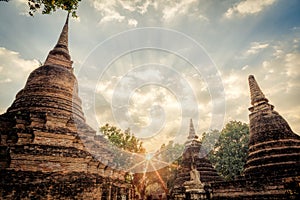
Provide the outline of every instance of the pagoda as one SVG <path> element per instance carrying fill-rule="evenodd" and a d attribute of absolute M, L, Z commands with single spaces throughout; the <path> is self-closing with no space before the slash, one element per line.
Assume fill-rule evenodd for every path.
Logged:
<path fill-rule="evenodd" d="M 250 75 L 248 79 L 249 83 L 251 104 L 252 105 L 249 109 L 250 113 L 249 118 L 250 134 L 248 156 L 244 169 L 243 176 L 238 177 L 234 180 L 230 181 L 218 182 L 212 184 L 212 199 L 266 199 L 300 199 L 300 136 L 294 133 L 286 121 L 274 110 L 274 106 L 270 104 L 258 85 L 253 75 Z"/>
<path fill-rule="evenodd" d="M 250 124 L 250 137 L 248 157 L 244 172 L 246 176 L 253 178 L 262 177 L 276 177 L 295 176 L 300 175 L 300 136 L 294 133 L 286 121 L 274 110 L 274 106 L 268 103 L 268 100 L 263 93 L 257 83 L 253 75 L 249 75 L 249 82 L 251 101 L 252 107 L 248 108 L 251 113 L 249 116 Z"/>
<path fill-rule="evenodd" d="M 201 151 L 201 142 L 196 134 L 193 123 L 191 118 L 190 123 L 189 134 L 185 143 L 185 148 L 182 157 L 182 161 L 180 165 L 174 182 L 175 184 L 173 188 L 171 193 L 172 199 L 178 200 L 181 199 L 205 199 L 209 198 L 210 192 L 209 194 L 210 183 L 217 181 L 221 181 L 222 179 L 217 173 L 210 162 L 207 158 Z"/>
<path fill-rule="evenodd" d="M 31 72 L 23 89 L 18 92 L 14 101 L 4 114 L 0 115 L 0 178 L 0 199 L 113 199 L 121 198 L 133 199 L 133 192 L 132 185 L 125 182 L 125 172 L 115 170 L 108 165 L 112 160 L 111 152 L 106 148 L 107 143 L 102 138 L 95 140 L 96 131 L 86 124 L 84 115 L 81 106 L 81 101 L 78 95 L 78 84 L 73 72 L 72 63 L 68 47 L 68 24 L 69 18 L 68 16 L 57 43 L 49 53 L 44 64 Z M 101 152 L 101 160 L 94 155 L 93 151 Z"/>

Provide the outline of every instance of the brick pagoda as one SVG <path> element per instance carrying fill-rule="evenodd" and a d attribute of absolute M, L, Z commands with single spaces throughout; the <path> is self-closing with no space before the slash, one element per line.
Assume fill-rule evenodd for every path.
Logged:
<path fill-rule="evenodd" d="M 73 72 L 72 63 L 68 48 L 68 17 L 57 42 L 54 48 L 50 51 L 44 64 L 31 72 L 23 89 L 18 92 L 14 101 L 4 114 L 0 115 L 0 157 L 0 199 L 108 199 L 133 198 L 133 187 L 125 181 L 125 172 L 115 170 L 106 165 L 113 160 L 110 152 L 105 147 L 105 141 L 97 136 L 98 140 L 93 140 L 96 132 L 85 123 L 85 118 L 81 106 L 81 101 L 78 95 L 78 84 Z M 92 155 L 91 146 L 102 155 L 101 159 L 106 162 L 101 162 Z M 89 152 L 85 147 L 89 145 Z"/>
<path fill-rule="evenodd" d="M 249 75 L 249 82 L 251 101 L 252 106 L 249 109 L 250 113 L 249 117 L 250 121 L 250 138 L 248 156 L 244 171 L 244 176 L 238 177 L 233 181 L 212 183 L 212 195 L 213 199 L 258 199 L 300 199 L 300 136 L 294 133 L 286 121 L 274 110 L 274 106 L 268 103 L 268 100 L 259 87 L 253 75 Z"/>
<path fill-rule="evenodd" d="M 209 197 L 209 193 L 210 183 L 216 181 L 220 181 L 222 180 L 215 170 L 210 162 L 207 158 L 206 155 L 202 155 L 200 151 L 201 147 L 201 143 L 198 138 L 195 132 L 192 119 L 190 121 L 190 127 L 189 134 L 187 140 L 185 144 L 185 149 L 182 156 L 182 161 L 178 170 L 175 181 L 174 180 L 175 184 L 172 190 L 171 198 L 176 200 L 191 199 L 205 199 Z M 199 180 L 195 180 L 195 177 L 191 177 L 196 173 L 199 173 Z"/>

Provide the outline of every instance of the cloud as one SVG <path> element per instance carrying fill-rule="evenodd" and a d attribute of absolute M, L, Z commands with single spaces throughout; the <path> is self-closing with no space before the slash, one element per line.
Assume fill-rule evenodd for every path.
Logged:
<path fill-rule="evenodd" d="M 106 9 L 104 12 L 105 12 L 105 14 L 101 19 L 99 23 L 102 24 L 104 23 L 113 21 L 122 22 L 125 20 L 125 16 L 120 15 L 119 13 L 113 10 Z"/>
<path fill-rule="evenodd" d="M 138 21 L 134 19 L 128 19 L 128 25 L 134 27 L 136 27 L 138 23 Z"/>
<path fill-rule="evenodd" d="M 212 115 L 210 115 L 212 108 L 211 97 L 206 84 L 194 68 L 181 65 L 174 69 L 150 65 L 146 67 L 134 67 L 139 66 L 137 59 L 141 59 L 141 55 L 136 57 L 131 53 L 131 58 L 138 63 L 121 73 L 119 62 L 124 66 L 130 66 L 125 56 L 118 62 L 114 63 L 98 85 L 96 97 L 97 101 L 99 113 L 98 117 L 103 123 L 108 122 L 124 129 L 130 127 L 137 137 L 143 138 L 144 143 L 148 150 L 155 150 L 163 143 L 168 143 L 169 140 L 174 140 L 181 143 L 185 141 L 188 130 L 189 119 L 198 120 L 201 124 L 198 130 L 199 134 L 208 130 L 211 122 Z M 163 63 L 167 61 L 158 59 L 161 57 L 166 58 L 165 54 L 161 55 L 161 52 L 157 52 L 157 57 L 152 57 L 152 59 Z M 143 85 L 144 82 L 151 84 Z M 200 115 L 202 119 L 197 119 Z M 175 69 L 177 73 L 174 74 Z"/>
<path fill-rule="evenodd" d="M 1 108 L 7 108 L 12 102 L 17 92 L 23 87 L 27 77 L 31 71 L 39 66 L 39 62 L 35 59 L 29 60 L 22 58 L 20 54 L 17 52 L 9 50 L 3 47 L 0 47 L 0 58 L 1 62 L 0 71 L 0 90 Z"/>
<path fill-rule="evenodd" d="M 98 11 L 101 13 L 102 17 L 99 23 L 102 24 L 107 22 L 114 21 L 120 22 L 124 21 L 125 17 L 118 12 L 116 10 L 117 2 L 116 0 L 106 1 L 100 1 L 94 0 L 90 2 L 92 2 L 92 6 Z"/>
<path fill-rule="evenodd" d="M 162 17 L 164 21 L 171 21 L 175 16 L 188 14 L 189 8 L 196 2 L 198 1 L 194 0 L 184 0 L 177 3 L 171 3 L 171 5 L 166 5 L 163 10 L 163 15 Z"/>
<path fill-rule="evenodd" d="M 144 14 L 148 11 L 148 7 L 152 5 L 153 7 L 157 7 L 154 1 L 148 0 L 144 1 L 136 0 L 128 1 L 116 0 L 104 1 L 94 0 L 90 0 L 90 2 L 93 8 L 100 13 L 102 17 L 99 23 L 102 24 L 112 21 L 122 23 L 120 22 L 128 21 L 128 25 L 136 27 L 135 26 L 137 25 L 137 21 L 133 18 L 133 14 L 136 13 L 143 15 Z M 123 13 L 125 14 L 120 14 Z"/>
<path fill-rule="evenodd" d="M 181 123 L 180 117 L 181 115 L 181 111 L 180 104 L 173 94 L 165 88 L 157 85 L 150 85 L 141 87 L 133 91 L 126 106 L 127 119 L 121 119 L 121 121 L 114 117 L 117 115 L 123 115 L 116 109 L 114 115 L 112 112 L 111 101 L 115 88 L 115 83 L 121 78 L 116 78 L 112 81 L 104 81 L 98 89 L 98 95 L 102 95 L 108 100 L 106 104 L 102 103 L 101 112 L 101 118 L 102 122 L 112 122 L 123 129 L 130 127 L 136 136 L 143 139 L 144 145 L 149 151 L 156 150 L 160 147 L 161 144 L 165 143 L 170 140 L 175 138 L 169 134 L 175 133 L 170 130 L 178 130 Z M 154 141 L 157 145 L 153 146 Z"/>
<path fill-rule="evenodd" d="M 268 43 L 264 42 L 252 42 L 249 48 L 244 51 L 241 55 L 248 56 L 242 59 L 238 59 L 237 63 L 239 67 L 231 67 L 225 66 L 221 69 L 222 73 L 222 78 L 226 95 L 226 121 L 231 120 L 240 120 L 248 123 L 248 117 L 249 111 L 246 109 L 250 106 L 249 95 L 249 87 L 247 81 L 247 76 L 251 74 L 255 75 L 257 81 L 266 96 L 275 107 L 275 110 L 279 112 L 289 123 L 293 129 L 299 132 L 300 128 L 299 123 L 299 118 L 295 117 L 300 110 L 298 99 L 299 99 L 300 78 L 299 80 L 300 70 L 300 53 L 298 48 L 294 46 L 295 38 L 279 40 L 270 40 Z M 260 55 L 258 56 L 249 56 L 250 55 Z M 293 106 L 293 110 L 289 108 Z"/>
<path fill-rule="evenodd" d="M 268 43 L 252 42 L 251 45 L 250 49 L 249 49 L 243 54 L 246 56 L 253 55 L 258 53 L 262 50 L 268 47 L 269 45 Z"/>
<path fill-rule="evenodd" d="M 39 66 L 39 62 L 35 59 L 31 60 L 27 60 L 22 58 L 18 52 L 12 51 L 7 49 L 3 47 L 0 47 L 0 58 L 1 62 L 0 71 L 1 72 L 0 77 L 0 87 L 1 91 L 5 91 L 5 87 L 6 87 L 8 83 L 11 83 L 10 87 L 14 87 L 14 85 L 19 85 L 19 83 L 25 82 L 26 74 L 28 74 Z M 10 92 L 13 93 L 13 91 Z"/>
<path fill-rule="evenodd" d="M 122 7 L 122 8 L 131 12 L 135 11 L 136 9 L 136 5 L 135 7 L 136 1 L 132 0 L 134 1 L 125 1 L 119 0 L 121 1 L 118 1 Z"/>
<path fill-rule="evenodd" d="M 198 20 L 199 18 L 200 20 L 205 22 L 209 22 L 208 16 L 207 18 L 205 15 L 199 14 L 198 16 Z"/>
<path fill-rule="evenodd" d="M 250 65 L 247 65 L 243 66 L 242 70 L 246 70 L 249 66 Z"/>
<path fill-rule="evenodd" d="M 273 47 L 274 51 L 273 56 L 277 59 L 283 58 L 281 57 L 284 56 L 284 51 L 280 48 L 282 47 L 278 45 L 274 45 Z"/>
<path fill-rule="evenodd" d="M 295 53 L 290 53 L 286 54 L 285 59 L 286 73 L 288 77 L 290 77 L 294 78 L 299 77 L 300 73 L 299 71 L 300 67 L 300 53 L 298 52 L 293 52 Z"/>
<path fill-rule="evenodd" d="M 159 20 L 165 22 L 169 22 L 173 20 L 179 16 L 191 16 L 202 21 L 209 21 L 207 17 L 203 14 L 199 14 L 199 9 L 197 9 L 197 4 L 200 3 L 196 0 L 184 0 L 177 2 L 171 0 L 167 1 L 159 0 L 134 0 L 130 1 L 116 0 L 106 1 L 90 0 L 90 3 L 94 9 L 100 13 L 102 17 L 100 21 L 100 24 L 113 21 L 121 23 L 121 22 L 128 21 L 128 22 L 140 15 L 144 15 L 148 13 L 150 7 L 154 8 L 155 15 L 151 16 L 159 16 Z M 127 23 L 131 26 L 136 26 L 135 23 Z"/>
<path fill-rule="evenodd" d="M 0 59 L 2 62 L 1 71 L 6 70 L 17 69 L 19 69 L 14 72 L 19 72 L 15 74 L 21 73 L 20 72 L 20 70 L 24 72 L 29 72 L 36 68 L 39 64 L 40 63 L 36 60 L 35 59 L 31 60 L 26 60 L 20 57 L 20 54 L 17 52 L 9 50 L 3 47 L 0 47 Z"/>
<path fill-rule="evenodd" d="M 245 77 L 241 75 L 245 73 L 244 72 L 238 71 L 233 71 L 228 75 L 224 75 L 223 78 L 222 78 L 225 90 L 226 98 L 227 102 L 229 100 L 236 100 L 242 96 L 244 96 L 244 97 L 248 95 L 248 90 L 247 92 L 246 84 L 242 84 L 244 81 L 245 83 Z"/>
<path fill-rule="evenodd" d="M 157 2 L 149 0 L 146 0 L 142 5 L 138 6 L 137 7 L 137 12 L 141 14 L 142 15 L 146 13 L 147 13 L 148 9 L 148 8 L 151 4 L 155 9 L 156 10 L 158 5 Z"/>
<path fill-rule="evenodd" d="M 285 40 L 280 40 L 270 41 L 267 47 L 266 43 L 252 43 L 249 53 L 254 53 L 258 54 L 262 50 L 268 48 L 268 50 L 264 52 L 262 60 L 258 60 L 257 56 L 251 56 L 244 60 L 248 66 L 240 75 L 238 70 L 231 70 L 231 73 L 240 76 L 244 76 L 243 80 L 235 82 L 232 86 L 237 87 L 245 83 L 246 79 L 245 74 L 254 74 L 262 90 L 271 103 L 275 106 L 275 110 L 279 112 L 288 122 L 292 128 L 297 132 L 300 130 L 298 113 L 300 112 L 299 102 L 300 94 L 298 91 L 300 91 L 300 53 L 298 47 L 293 45 L 297 42 L 297 38 L 286 36 Z M 250 98 L 242 96 L 238 97 L 239 101 L 227 99 L 227 106 L 226 111 L 227 115 L 237 118 L 239 115 L 233 111 L 238 107 L 242 106 L 247 107 L 241 103 L 246 101 Z M 224 84 L 227 92 L 228 89 L 226 80 Z M 247 91 L 248 91 L 248 87 L 242 87 Z M 226 78 L 226 75 L 222 76 Z"/>
<path fill-rule="evenodd" d="M 243 16 L 256 14 L 263 11 L 265 8 L 273 4 L 276 0 L 245 0 L 236 4 L 232 7 L 228 9 L 224 15 L 227 18 L 231 18 L 234 16 L 238 15 Z"/>

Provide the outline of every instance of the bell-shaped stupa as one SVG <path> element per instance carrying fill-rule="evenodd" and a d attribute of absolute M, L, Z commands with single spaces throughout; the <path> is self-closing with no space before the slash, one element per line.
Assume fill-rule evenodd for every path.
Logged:
<path fill-rule="evenodd" d="M 249 109 L 251 113 L 249 116 L 250 122 L 250 137 L 248 157 L 244 172 L 246 176 L 253 177 L 277 177 L 299 175 L 300 163 L 300 136 L 294 133 L 286 121 L 274 110 L 274 106 L 268 103 L 268 100 L 263 93 L 257 83 L 253 75 L 249 75 L 249 84 L 252 108 L 251 106 Z"/>

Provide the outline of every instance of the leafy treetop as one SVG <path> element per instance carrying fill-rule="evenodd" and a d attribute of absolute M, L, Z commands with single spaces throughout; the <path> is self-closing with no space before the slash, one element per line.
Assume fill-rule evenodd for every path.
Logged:
<path fill-rule="evenodd" d="M 242 175 L 243 169 L 247 158 L 248 152 L 249 133 L 249 129 L 248 125 L 239 121 L 230 121 L 222 130 L 218 141 L 215 146 L 214 150 L 209 154 L 209 158 L 215 167 L 218 172 L 227 180 L 232 180 L 237 176 Z M 215 129 L 211 135 L 217 135 Z M 212 136 L 213 140 L 216 139 Z"/>
<path fill-rule="evenodd" d="M 103 125 L 105 126 L 100 127 L 100 131 L 107 137 L 110 142 L 117 147 L 130 152 L 139 153 L 145 153 L 145 149 L 142 145 L 143 143 L 130 132 L 130 129 L 123 131 L 120 129 L 114 126 L 107 124 Z"/>
<path fill-rule="evenodd" d="M 28 1 L 29 11 L 29 15 L 33 16 L 35 12 L 41 9 L 42 9 L 42 14 L 50 14 L 58 9 L 66 10 L 67 11 L 72 14 L 73 17 L 77 17 L 76 12 L 76 11 L 78 8 L 79 2 L 81 2 L 81 0 L 26 0 Z M 3 0 L 7 2 L 11 0 Z"/>

